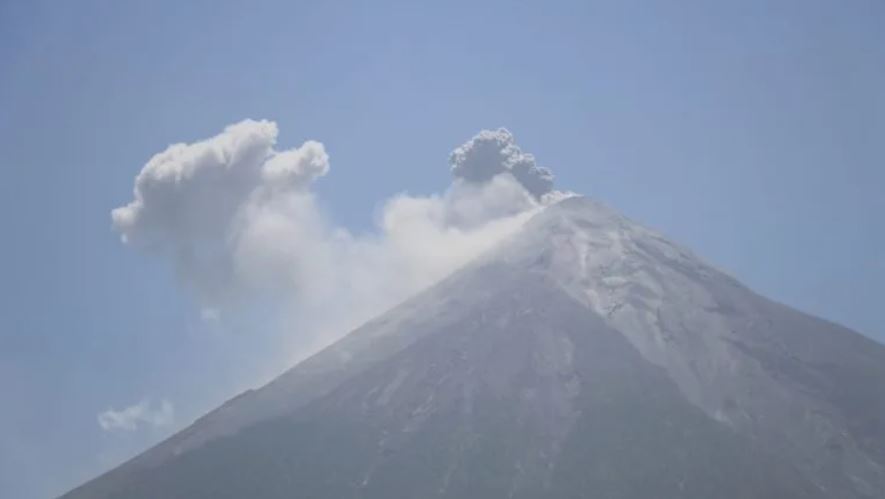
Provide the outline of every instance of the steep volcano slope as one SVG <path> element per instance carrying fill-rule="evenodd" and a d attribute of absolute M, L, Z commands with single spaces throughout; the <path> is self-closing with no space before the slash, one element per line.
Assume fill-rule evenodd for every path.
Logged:
<path fill-rule="evenodd" d="M 531 221 L 514 243 L 493 258 L 549 276 L 571 295 L 603 317 L 610 326 L 623 334 L 649 361 L 664 368 L 686 397 L 710 416 L 753 440 L 761 441 L 774 452 L 797 465 L 830 497 L 885 497 L 885 347 L 849 330 L 761 298 L 739 283 L 651 231 L 588 199 L 569 199 Z"/>
<path fill-rule="evenodd" d="M 115 493 L 120 497 L 317 497 L 456 497 L 570 497 L 580 490 L 604 491 L 609 497 L 709 497 L 728 490 L 724 497 L 805 497 L 812 488 L 787 466 L 781 466 L 689 403 L 659 369 L 644 361 L 623 337 L 544 278 L 506 267 L 491 266 L 476 270 L 462 285 L 501 288 L 465 306 L 456 320 L 339 385 L 333 391 L 291 414 L 212 442 L 139 476 Z"/>
<path fill-rule="evenodd" d="M 764 300 L 672 244 L 595 203 L 577 197 L 550 208 L 530 222 L 516 238 L 436 286 L 359 329 L 261 389 L 241 395 L 138 458 L 66 495 L 72 498 L 207 497 L 405 498 L 426 497 L 881 497 L 883 490 L 883 444 L 885 349 L 859 335 Z"/>

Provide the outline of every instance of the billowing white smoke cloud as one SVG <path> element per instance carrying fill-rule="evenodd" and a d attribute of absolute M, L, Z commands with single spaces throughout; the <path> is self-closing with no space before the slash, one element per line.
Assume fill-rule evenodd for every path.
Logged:
<path fill-rule="evenodd" d="M 109 409 L 97 415 L 98 422 L 102 429 L 109 431 L 123 430 L 128 431 L 134 431 L 144 426 L 155 427 L 169 426 L 174 420 L 174 410 L 172 404 L 164 399 L 157 408 L 152 408 L 149 400 L 145 399 L 138 403 L 120 410 Z"/>
<path fill-rule="evenodd" d="M 273 150 L 278 132 L 276 123 L 247 120 L 228 127 L 220 134 L 210 139 L 192 144 L 175 144 L 151 158 L 136 178 L 133 202 L 112 212 L 113 223 L 125 242 L 170 256 L 185 279 L 196 286 L 204 301 L 212 303 L 229 299 L 226 295 L 236 290 L 235 263 L 232 259 L 239 243 L 237 229 L 243 223 L 238 220 L 266 201 L 305 192 L 311 182 L 328 171 L 328 158 L 321 143 L 307 142 L 299 148 L 280 152 Z"/>
<path fill-rule="evenodd" d="M 134 201 L 112 212 L 113 223 L 126 243 L 171 258 L 180 275 L 194 288 L 204 306 L 203 317 L 216 321 L 242 300 L 262 296 L 280 301 L 291 316 L 298 318 L 301 331 L 290 347 L 294 356 L 320 346 L 452 272 L 511 233 L 554 196 L 551 172 L 535 166 L 533 157 L 520 151 L 508 130 L 483 131 L 452 153 L 451 160 L 455 182 L 441 194 L 422 197 L 398 194 L 383 204 L 374 233 L 357 236 L 331 223 L 319 209 L 310 188 L 313 181 L 329 172 L 329 160 L 321 143 L 310 141 L 295 149 L 276 151 L 277 126 L 271 122 L 249 120 L 228 127 L 220 134 L 203 142 L 173 145 L 147 162 L 135 182 Z"/>

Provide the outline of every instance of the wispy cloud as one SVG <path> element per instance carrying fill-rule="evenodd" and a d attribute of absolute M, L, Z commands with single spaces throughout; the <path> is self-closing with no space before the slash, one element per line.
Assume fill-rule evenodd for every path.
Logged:
<path fill-rule="evenodd" d="M 162 401 L 154 408 L 147 398 L 140 402 L 131 406 L 119 410 L 109 409 L 98 414 L 97 420 L 102 429 L 108 431 L 134 431 L 145 426 L 152 427 L 161 427 L 170 425 L 174 420 L 174 409 L 172 403 L 166 400 Z"/>

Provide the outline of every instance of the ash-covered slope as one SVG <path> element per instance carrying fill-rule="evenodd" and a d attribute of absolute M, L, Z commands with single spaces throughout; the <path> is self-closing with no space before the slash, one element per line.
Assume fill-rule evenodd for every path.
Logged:
<path fill-rule="evenodd" d="M 589 497 L 628 498 L 883 497 L 885 486 L 885 348 L 853 332 L 765 300 L 663 238 L 584 198 L 571 198 L 540 213 L 511 241 L 297 366 L 260 390 L 247 392 L 141 456 L 69 493 L 68 498 L 254 498 Z"/>

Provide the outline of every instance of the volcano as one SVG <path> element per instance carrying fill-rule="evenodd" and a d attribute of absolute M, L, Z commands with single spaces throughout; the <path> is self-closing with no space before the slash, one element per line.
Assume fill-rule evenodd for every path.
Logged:
<path fill-rule="evenodd" d="M 770 301 L 658 234 L 585 197 L 571 197 L 543 210 L 509 239 L 440 282 L 357 329 L 259 389 L 243 393 L 140 456 L 62 496 L 67 499 L 104 498 L 257 498 L 362 499 L 471 498 L 885 498 L 885 347 L 853 331 Z"/>

